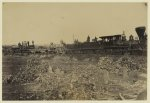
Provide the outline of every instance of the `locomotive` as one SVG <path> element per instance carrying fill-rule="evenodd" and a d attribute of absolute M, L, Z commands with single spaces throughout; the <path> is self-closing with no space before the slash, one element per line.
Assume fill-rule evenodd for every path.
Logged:
<path fill-rule="evenodd" d="M 34 52 L 35 48 L 34 42 L 33 40 L 31 46 L 29 41 L 22 41 L 22 42 L 21 44 L 19 41 L 18 46 L 13 46 L 11 49 L 11 53 L 14 54 L 29 54 Z"/>
<path fill-rule="evenodd" d="M 144 27 L 139 27 L 135 28 L 135 30 L 138 36 L 138 39 L 136 40 L 133 39 L 135 38 L 131 35 L 129 36 L 129 40 L 126 40 L 126 37 L 124 33 L 122 34 L 108 36 L 104 36 L 98 37 L 101 39 L 99 40 L 98 41 L 96 36 L 91 42 L 89 36 L 87 37 L 87 41 L 85 42 L 78 42 L 78 40 L 76 40 L 75 39 L 74 44 L 66 44 L 64 45 L 65 49 L 65 53 L 69 54 L 72 53 L 80 53 L 82 54 L 87 53 L 91 53 L 108 54 L 128 54 L 135 55 L 133 54 L 146 55 L 147 53 L 147 35 L 145 31 L 146 29 L 146 27 L 142 26 Z"/>

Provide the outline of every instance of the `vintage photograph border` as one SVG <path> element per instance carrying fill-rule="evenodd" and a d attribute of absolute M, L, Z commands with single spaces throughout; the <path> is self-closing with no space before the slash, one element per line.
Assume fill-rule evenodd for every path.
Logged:
<path fill-rule="evenodd" d="M 149 94 L 150 90 L 150 69 L 149 71 L 150 63 L 149 61 L 150 57 L 149 52 L 150 46 L 150 42 L 148 39 L 148 44 L 147 61 L 147 100 L 143 100 L 137 101 L 139 100 L 134 101 L 128 100 L 123 101 L 115 100 L 110 101 L 110 100 L 105 101 L 103 100 L 59 100 L 47 101 L 49 100 L 45 101 L 18 101 L 20 100 L 16 101 L 3 101 L 2 98 L 2 4 L 5 2 L 50 2 L 48 3 L 53 2 L 99 2 L 97 3 L 104 2 L 108 2 L 115 3 L 119 2 L 120 4 L 120 2 L 124 3 L 126 2 L 135 3 L 139 2 L 140 3 L 144 2 L 147 3 L 147 10 L 148 8 L 147 13 L 148 15 L 147 20 L 148 18 L 147 23 L 147 28 L 148 26 L 147 30 L 148 38 L 149 40 L 150 28 L 149 30 L 150 25 L 150 21 L 149 19 L 150 15 L 149 10 L 150 12 L 150 1 L 148 0 L 3 0 L 1 1 L 0 2 L 0 24 L 1 22 L 0 29 L 0 46 L 1 44 L 0 49 L 0 63 L 1 61 L 0 68 L 1 68 L 0 75 L 1 75 L 0 78 L 0 85 L 1 83 L 0 88 L 1 88 L 0 92 L 1 90 L 0 97 L 0 102 L 9 103 L 25 102 L 32 103 L 30 102 L 39 103 L 47 103 L 51 102 L 49 103 L 64 102 L 62 103 L 68 102 L 68 103 L 70 102 L 75 103 L 80 102 L 80 103 L 84 102 L 89 103 L 100 103 L 98 102 L 103 103 L 124 103 L 128 102 L 129 103 L 129 102 L 134 103 L 132 102 L 137 103 L 150 103 L 150 92 Z"/>

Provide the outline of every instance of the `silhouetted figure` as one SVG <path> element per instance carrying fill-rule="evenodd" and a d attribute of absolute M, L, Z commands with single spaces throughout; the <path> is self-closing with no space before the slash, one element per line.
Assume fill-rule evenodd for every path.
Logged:
<path fill-rule="evenodd" d="M 96 37 L 95 37 L 95 41 L 96 43 L 98 38 Z"/>
<path fill-rule="evenodd" d="M 19 41 L 18 46 L 20 49 L 21 47 L 21 43 Z"/>
<path fill-rule="evenodd" d="M 78 39 L 75 39 L 74 42 L 74 44 L 78 44 L 79 43 Z"/>
<path fill-rule="evenodd" d="M 88 35 L 87 39 L 87 42 L 90 42 L 90 37 Z"/>
<path fill-rule="evenodd" d="M 97 39 L 99 38 L 95 37 L 96 38 L 92 39 L 93 42 L 97 42 Z"/>
<path fill-rule="evenodd" d="M 124 33 L 122 36 L 122 41 L 126 41 L 126 37 Z"/>
<path fill-rule="evenodd" d="M 126 41 L 126 37 L 125 32 L 124 30 L 122 36 L 122 41 Z"/>
<path fill-rule="evenodd" d="M 29 42 L 28 40 L 27 45 L 29 48 Z"/>
<path fill-rule="evenodd" d="M 32 41 L 32 45 L 34 46 L 34 41 Z"/>

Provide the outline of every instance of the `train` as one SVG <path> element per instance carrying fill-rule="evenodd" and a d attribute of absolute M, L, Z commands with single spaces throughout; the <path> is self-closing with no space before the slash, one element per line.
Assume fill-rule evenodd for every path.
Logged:
<path fill-rule="evenodd" d="M 90 40 L 90 37 L 88 36 L 86 41 L 84 42 L 79 42 L 78 40 L 74 40 L 74 43 L 70 44 L 67 44 L 63 42 L 61 43 L 62 45 L 57 46 L 52 43 L 50 45 L 48 48 L 43 48 L 37 49 L 34 44 L 34 42 L 33 40 L 31 45 L 29 42 L 30 41 L 24 41 L 21 43 L 19 42 L 17 46 L 14 46 L 9 49 L 9 55 L 10 54 L 14 55 L 21 54 L 21 55 L 26 54 L 92 54 L 100 54 L 121 55 L 125 54 L 136 55 L 147 55 L 147 40 L 146 27 L 144 26 L 140 26 L 142 27 L 136 27 L 135 30 L 137 34 L 138 38 L 136 39 L 131 35 L 129 36 L 129 40 L 126 39 L 126 36 L 124 32 L 121 34 L 102 36 L 98 37 L 100 38 L 95 37 L 94 39 Z M 3 53 L 4 53 L 8 52 L 8 50 L 3 48 Z"/>
<path fill-rule="evenodd" d="M 140 27 L 136 27 L 135 30 L 138 36 L 138 39 L 134 39 L 133 35 L 131 35 L 129 36 L 129 40 L 126 39 L 125 33 L 121 34 L 106 36 L 100 36 L 99 38 L 100 40 L 96 37 L 90 41 L 90 37 L 88 36 L 86 41 L 84 42 L 78 42 L 78 40 L 74 40 L 76 41 L 72 44 L 68 44 L 64 45 L 65 49 L 65 53 L 69 54 L 72 53 L 79 53 L 83 54 L 87 53 L 102 54 L 125 54 L 136 55 L 134 54 L 141 55 L 146 55 L 147 53 L 147 36 L 146 31 L 145 33 L 146 27 L 144 26 Z"/>

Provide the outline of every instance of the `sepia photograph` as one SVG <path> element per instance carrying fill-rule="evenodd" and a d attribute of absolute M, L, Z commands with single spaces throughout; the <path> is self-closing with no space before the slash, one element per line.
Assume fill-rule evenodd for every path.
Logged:
<path fill-rule="evenodd" d="M 114 100 L 120 101 L 129 100 L 135 101 L 142 100 L 147 100 L 147 57 L 148 13 L 148 7 L 147 2 L 2 2 L 2 101 L 14 101 L 45 100 L 49 101 L 56 100 L 99 100 L 97 101 Z"/>

